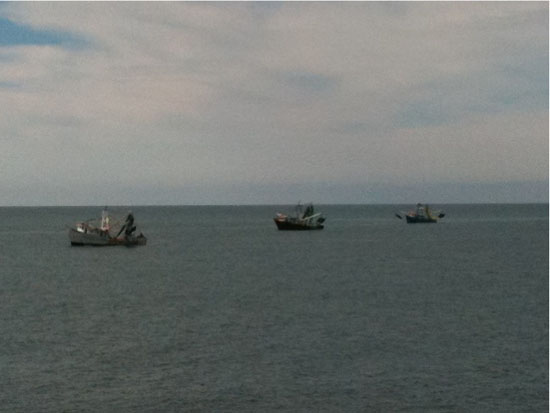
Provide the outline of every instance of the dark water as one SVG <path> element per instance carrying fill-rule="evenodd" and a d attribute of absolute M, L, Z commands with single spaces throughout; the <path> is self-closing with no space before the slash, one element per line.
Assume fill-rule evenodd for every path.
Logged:
<path fill-rule="evenodd" d="M 325 231 L 279 233 L 271 219 L 279 207 L 133 207 L 137 222 L 149 239 L 148 246 L 135 248 L 69 247 L 65 226 L 81 219 L 99 216 L 102 208 L 0 208 L 0 410 L 11 412 L 109 411 L 116 412 L 198 411 L 455 412 L 548 412 L 548 205 L 447 205 L 447 216 L 437 225 L 408 225 L 392 216 L 397 206 L 320 206 L 327 218 Z"/>

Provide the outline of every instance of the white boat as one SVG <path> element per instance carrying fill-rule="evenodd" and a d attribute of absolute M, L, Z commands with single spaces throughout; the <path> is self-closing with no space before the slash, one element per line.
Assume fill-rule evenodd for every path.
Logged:
<path fill-rule="evenodd" d="M 134 222 L 133 214 L 130 212 L 126 218 L 126 220 L 116 235 L 112 236 L 110 231 L 114 228 L 111 225 L 112 220 L 106 208 L 103 211 L 100 225 L 95 225 L 93 219 L 88 221 L 78 222 L 74 227 L 70 227 L 68 235 L 72 246 L 83 246 L 87 245 L 94 246 L 107 246 L 122 245 L 129 246 L 146 245 L 147 239 L 141 232 L 137 237 L 134 233 L 136 229 Z"/>

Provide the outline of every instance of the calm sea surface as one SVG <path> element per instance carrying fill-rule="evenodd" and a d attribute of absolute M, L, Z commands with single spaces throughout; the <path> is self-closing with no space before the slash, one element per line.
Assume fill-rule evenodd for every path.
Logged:
<path fill-rule="evenodd" d="M 442 205 L 448 215 L 437 225 L 409 225 L 393 216 L 400 206 L 318 206 L 327 218 L 325 231 L 278 232 L 271 218 L 281 207 L 265 206 L 227 207 L 132 207 L 136 221 L 149 240 L 146 247 L 70 247 L 66 227 L 79 220 L 100 216 L 102 207 L 0 208 L 0 410 L 8 412 L 193 412 L 293 411 L 370 412 L 548 412 L 548 307 L 549 284 L 548 205 Z M 123 216 L 126 208 L 112 208 Z"/>

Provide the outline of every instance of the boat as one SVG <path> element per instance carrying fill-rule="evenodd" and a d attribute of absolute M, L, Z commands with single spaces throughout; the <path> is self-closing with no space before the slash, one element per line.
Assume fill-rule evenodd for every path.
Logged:
<path fill-rule="evenodd" d="M 105 207 L 102 213 L 100 224 L 96 224 L 97 220 L 93 219 L 77 223 L 74 227 L 69 228 L 68 236 L 72 246 L 114 246 L 118 245 L 129 246 L 141 246 L 146 245 L 147 239 L 141 232 L 137 235 L 135 235 L 136 228 L 131 210 L 128 214 L 124 223 L 120 228 L 116 235 L 112 235 L 110 232 L 116 228 L 118 222 L 112 223 L 113 220 Z"/>
<path fill-rule="evenodd" d="M 430 208 L 429 205 L 418 203 L 415 209 L 402 213 L 405 217 L 407 223 L 435 223 L 446 215 L 440 211 L 435 211 Z M 403 219 L 402 218 L 401 214 L 397 213 L 395 214 L 399 219 Z"/>
<path fill-rule="evenodd" d="M 323 224 L 325 220 L 321 213 L 316 213 L 312 204 L 306 204 L 305 211 L 299 202 L 295 209 L 295 214 L 291 216 L 283 213 L 277 213 L 274 219 L 276 225 L 279 230 L 320 230 L 324 228 Z"/>

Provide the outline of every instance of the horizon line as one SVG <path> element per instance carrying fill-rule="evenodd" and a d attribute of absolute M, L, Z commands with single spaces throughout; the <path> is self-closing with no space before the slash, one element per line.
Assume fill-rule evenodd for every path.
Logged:
<path fill-rule="evenodd" d="M 75 208 L 93 207 L 104 208 L 147 207 L 225 207 L 284 206 L 295 205 L 298 203 L 277 203 L 269 204 L 260 203 L 238 204 L 191 204 L 117 204 L 107 205 L 101 204 L 53 205 L 46 204 L 44 205 L 0 205 L 0 208 Z M 539 201 L 517 202 L 476 201 L 474 202 L 421 202 L 425 204 L 450 205 L 550 205 L 549 201 L 543 202 Z M 362 206 L 407 205 L 416 205 L 416 203 L 375 202 L 369 203 L 360 203 L 356 202 L 344 203 L 320 203 L 314 202 L 313 205 L 332 206 Z M 307 204 L 311 202 L 305 202 L 302 204 Z"/>

